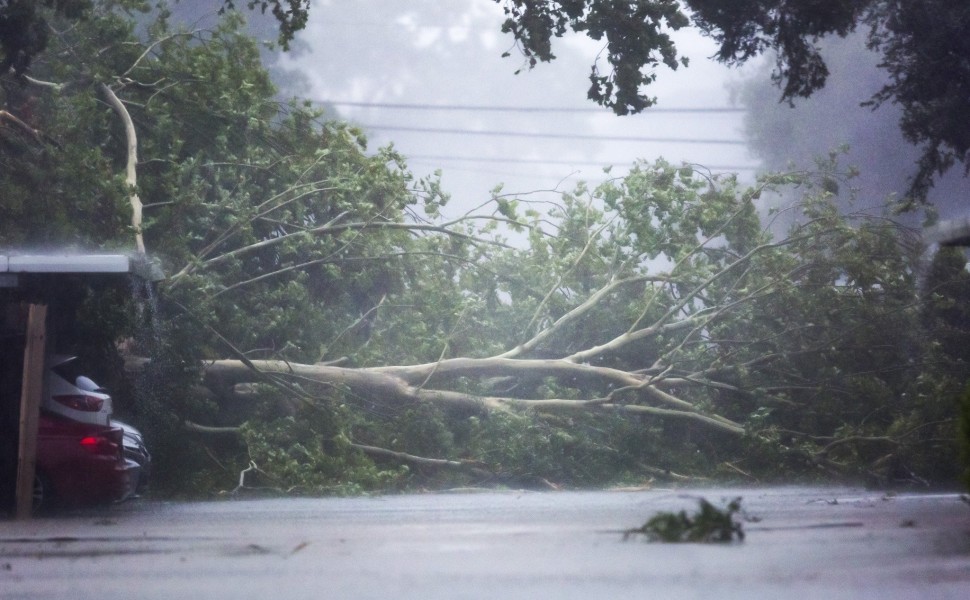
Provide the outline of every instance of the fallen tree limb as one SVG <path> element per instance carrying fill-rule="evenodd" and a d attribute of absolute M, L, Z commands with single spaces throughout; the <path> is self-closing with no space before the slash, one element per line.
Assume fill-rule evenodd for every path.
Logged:
<path fill-rule="evenodd" d="M 0 110 L 0 126 L 7 124 L 14 126 L 18 130 L 30 137 L 35 142 L 41 146 L 44 142 L 44 136 L 39 130 L 35 129 L 13 114 L 5 110 Z"/>
<path fill-rule="evenodd" d="M 559 399 L 537 400 L 528 400 L 503 398 L 496 400 L 508 405 L 515 405 L 539 409 L 564 410 L 583 410 L 596 409 L 671 418 L 691 420 L 732 434 L 743 435 L 744 431 L 742 426 L 726 419 L 711 417 L 698 412 L 668 409 L 643 405 L 602 403 L 598 400 L 565 400 Z"/>
<path fill-rule="evenodd" d="M 735 435 L 742 435 L 745 431 L 740 424 L 720 416 L 703 413 L 687 402 L 650 386 L 639 376 L 619 370 L 572 363 L 560 360 L 455 359 L 411 367 L 395 367 L 360 369 L 321 365 L 308 365 L 278 361 L 256 360 L 218 360 L 205 364 L 205 383 L 215 389 L 225 389 L 270 375 L 320 383 L 344 389 L 357 395 L 401 403 L 429 402 L 444 406 L 461 407 L 477 410 L 492 410 L 516 407 L 549 410 L 609 410 L 667 418 L 687 419 Z M 439 389 L 427 389 L 411 383 L 415 379 L 420 384 L 429 373 L 482 377 L 534 375 L 595 378 L 608 381 L 620 380 L 643 391 L 646 395 L 669 406 L 665 408 L 640 404 L 620 404 L 593 398 L 583 400 L 565 399 L 529 399 L 475 395 L 470 393 Z"/>
<path fill-rule="evenodd" d="M 699 481 L 708 481 L 710 478 L 705 477 L 686 475 L 677 473 L 667 469 L 663 469 L 642 464 L 638 467 L 645 472 L 660 477 L 684 482 Z"/>
<path fill-rule="evenodd" d="M 138 146 L 136 130 L 130 115 L 123 103 L 109 85 L 101 84 L 101 90 L 107 100 L 122 121 L 124 127 L 126 140 L 126 176 L 125 181 L 129 188 L 129 201 L 132 211 L 131 224 L 135 234 L 136 249 L 141 255 L 146 253 L 142 229 L 142 202 L 137 192 L 137 180 Z"/>
<path fill-rule="evenodd" d="M 468 469 L 477 473 L 475 474 L 491 476 L 491 473 L 472 463 L 467 461 L 461 461 L 423 457 L 379 447 L 356 443 L 351 443 L 351 447 L 355 448 L 371 456 L 375 457 L 390 458 L 404 462 L 418 465 L 423 467 Z"/>
<path fill-rule="evenodd" d="M 184 428 L 189 431 L 198 433 L 224 435 L 240 435 L 241 431 L 240 427 L 228 427 L 206 426 L 186 420 L 182 423 Z"/>

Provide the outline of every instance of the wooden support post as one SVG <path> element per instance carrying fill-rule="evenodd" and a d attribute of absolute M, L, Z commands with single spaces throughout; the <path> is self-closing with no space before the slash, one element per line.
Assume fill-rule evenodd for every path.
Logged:
<path fill-rule="evenodd" d="M 18 464 L 16 488 L 16 511 L 15 515 L 17 519 L 29 519 L 31 515 L 36 462 L 37 438 L 39 414 L 45 380 L 46 336 L 47 305 L 32 304 L 29 311 L 25 349 L 20 410 Z"/>

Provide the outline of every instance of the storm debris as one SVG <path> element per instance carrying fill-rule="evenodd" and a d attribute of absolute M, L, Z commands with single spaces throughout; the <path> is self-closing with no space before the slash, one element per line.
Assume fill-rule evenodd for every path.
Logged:
<path fill-rule="evenodd" d="M 700 497 L 698 511 L 690 515 L 684 510 L 677 512 L 659 512 L 648 520 L 642 527 L 626 530 L 624 534 L 624 541 L 635 535 L 644 535 L 650 542 L 684 543 L 728 543 L 736 540 L 740 542 L 744 540 L 744 534 L 741 523 L 734 517 L 741 512 L 741 496 L 730 501 L 724 509 L 718 508 L 705 499 Z"/>

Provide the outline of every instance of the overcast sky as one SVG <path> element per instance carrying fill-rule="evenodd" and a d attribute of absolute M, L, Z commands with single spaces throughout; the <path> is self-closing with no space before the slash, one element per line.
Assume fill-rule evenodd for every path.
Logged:
<path fill-rule="evenodd" d="M 845 143 L 852 149 L 841 164 L 861 167 L 862 176 L 852 182 L 862 204 L 878 212 L 886 197 L 904 195 L 919 152 L 899 134 L 899 109 L 890 103 L 875 111 L 860 105 L 886 82 L 886 73 L 877 67 L 882 58 L 866 49 L 864 28 L 847 39 L 825 39 L 820 43 L 831 73 L 824 89 L 791 105 L 779 102 L 780 90 L 769 81 L 770 66 L 763 58 L 750 61 L 743 70 L 731 69 L 709 59 L 716 46 L 690 27 L 673 34 L 680 54 L 690 58 L 690 67 L 672 71 L 662 66 L 648 92 L 659 100 L 657 106 L 635 116 L 618 117 L 586 100 L 589 71 L 603 44 L 573 34 L 553 42 L 557 60 L 528 71 L 510 36 L 501 33 L 502 7 L 491 0 L 313 0 L 307 29 L 299 33 L 292 52 L 264 54 L 283 96 L 297 96 L 334 105 L 333 117 L 353 121 L 368 130 L 371 151 L 391 143 L 407 157 L 410 170 L 421 177 L 441 168 L 443 187 L 453 196 L 447 215 L 455 216 L 486 201 L 496 184 L 504 184 L 504 193 L 528 193 L 540 190 L 571 191 L 580 179 L 594 184 L 606 178 L 602 167 L 613 165 L 612 176 L 622 175 L 634 160 L 662 157 L 675 164 L 685 160 L 722 172 L 737 172 L 743 180 L 752 180 L 756 169 L 814 168 L 814 159 Z M 928 198 L 944 219 L 962 215 L 970 184 L 959 165 L 939 180 Z M 223 0 L 184 0 L 176 5 L 178 16 L 193 27 L 213 25 Z M 274 40 L 279 30 L 274 18 L 247 11 L 255 36 Z M 908 213 L 903 220 L 917 226 L 923 217 Z M 555 198 L 549 192 L 530 195 L 530 200 Z M 761 196 L 764 203 L 786 201 Z M 704 112 L 727 108 L 735 111 Z"/>
<path fill-rule="evenodd" d="M 572 188 L 579 179 L 594 182 L 604 179 L 603 166 L 615 164 L 614 176 L 638 158 L 696 162 L 720 170 L 748 169 L 756 164 L 742 144 L 742 113 L 668 112 L 673 109 L 710 109 L 731 107 L 727 82 L 738 74 L 707 59 L 714 46 L 691 30 L 677 33 L 678 49 L 692 61 L 689 67 L 677 71 L 661 68 L 651 94 L 659 98 L 657 108 L 642 115 L 619 117 L 585 99 L 589 70 L 603 45 L 581 36 L 555 42 L 556 61 L 514 74 L 524 64 L 510 37 L 499 30 L 503 17 L 501 6 L 490 0 L 336 0 L 313 2 L 308 28 L 299 34 L 295 52 L 280 56 L 278 66 L 293 72 L 293 77 L 277 77 L 289 91 L 316 101 L 335 103 L 340 115 L 363 126 L 368 131 L 372 149 L 391 143 L 409 158 L 409 167 L 418 176 L 442 169 L 444 188 L 453 194 L 453 211 L 481 204 L 495 185 L 504 182 L 506 193 Z M 512 57 L 500 57 L 508 49 Z"/>

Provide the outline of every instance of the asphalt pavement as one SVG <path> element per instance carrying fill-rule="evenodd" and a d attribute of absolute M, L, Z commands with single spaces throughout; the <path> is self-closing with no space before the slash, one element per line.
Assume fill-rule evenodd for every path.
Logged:
<path fill-rule="evenodd" d="M 140 500 L 102 509 L 22 522 L 0 521 L 0 599 L 17 599 L 284 599 L 467 599 L 736 598 L 904 599 L 970 598 L 970 505 L 957 493 L 894 494 L 861 489 L 787 487 L 734 489 L 669 489 L 581 492 L 469 492 L 351 498 L 234 500 L 188 503 Z M 659 511 L 694 511 L 701 496 L 716 505 L 742 497 L 744 541 L 727 544 L 676 544 L 649 542 L 639 535 L 624 536 Z"/>

